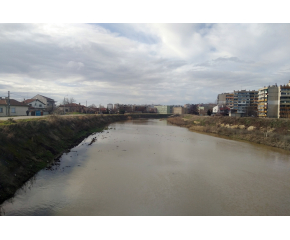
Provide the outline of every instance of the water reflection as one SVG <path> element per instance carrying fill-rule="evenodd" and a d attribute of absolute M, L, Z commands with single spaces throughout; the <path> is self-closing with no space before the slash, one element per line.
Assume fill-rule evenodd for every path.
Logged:
<path fill-rule="evenodd" d="M 260 145 L 226 139 L 190 132 L 184 128 L 168 125 L 167 121 L 151 120 L 130 120 L 124 122 L 114 123 L 104 132 L 95 134 L 84 140 L 81 144 L 62 156 L 60 163 L 54 170 L 44 170 L 39 172 L 27 190 L 21 189 L 12 202 L 6 201 L 3 205 L 6 215 L 159 215 L 290 215 L 289 152 Z M 93 138 L 97 140 L 90 145 Z"/>

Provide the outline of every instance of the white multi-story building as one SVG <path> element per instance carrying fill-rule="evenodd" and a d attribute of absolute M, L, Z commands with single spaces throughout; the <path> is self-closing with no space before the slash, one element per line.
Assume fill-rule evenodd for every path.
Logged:
<path fill-rule="evenodd" d="M 108 110 L 112 110 L 113 108 L 113 104 L 110 103 L 108 104 L 107 105 Z"/>

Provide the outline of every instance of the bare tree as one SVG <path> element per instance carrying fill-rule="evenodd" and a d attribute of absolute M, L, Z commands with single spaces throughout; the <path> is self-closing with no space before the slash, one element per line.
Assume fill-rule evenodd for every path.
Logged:
<path fill-rule="evenodd" d="M 97 108 L 95 104 L 92 104 L 87 107 L 91 108 Z"/>
<path fill-rule="evenodd" d="M 190 104 L 188 108 L 188 114 L 192 114 L 199 115 L 198 106 L 197 104 Z"/>
<path fill-rule="evenodd" d="M 65 109 L 65 105 L 66 106 L 69 108 L 69 112 L 72 112 L 72 109 L 75 109 L 73 107 L 73 103 L 77 102 L 76 101 L 73 97 L 69 98 L 64 98 L 63 104 Z"/>

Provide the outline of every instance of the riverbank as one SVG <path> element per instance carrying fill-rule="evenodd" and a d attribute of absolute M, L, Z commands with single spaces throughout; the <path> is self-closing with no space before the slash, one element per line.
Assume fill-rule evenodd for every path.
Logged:
<path fill-rule="evenodd" d="M 218 117 L 200 116 L 187 114 L 179 117 L 168 118 L 168 122 L 169 122 L 175 125 L 185 127 L 192 131 L 211 133 L 217 134 L 222 136 L 226 136 L 232 139 L 244 140 L 269 146 L 290 150 L 290 119 L 273 119 L 253 118 L 247 117 L 243 118 L 227 117 L 220 116 Z"/>
<path fill-rule="evenodd" d="M 0 204 L 15 194 L 16 190 L 32 177 L 40 170 L 46 167 L 63 153 L 79 143 L 86 137 L 93 133 L 102 131 L 105 126 L 111 123 L 128 119 L 147 118 L 164 118 L 169 115 L 155 114 L 127 114 L 123 115 L 102 115 L 72 116 L 67 117 L 51 116 L 45 118 L 18 120 L 0 121 Z"/>

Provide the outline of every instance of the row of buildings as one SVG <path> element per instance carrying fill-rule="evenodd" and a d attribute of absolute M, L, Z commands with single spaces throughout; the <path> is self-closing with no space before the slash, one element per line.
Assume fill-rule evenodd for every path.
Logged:
<path fill-rule="evenodd" d="M 10 99 L 9 97 L 0 98 L 0 116 L 19 116 L 26 115 L 37 116 L 46 115 L 52 113 L 64 114 L 69 113 L 76 112 L 81 113 L 100 114 L 110 113 L 108 114 L 129 113 L 148 113 L 171 114 L 185 114 L 189 112 L 189 109 L 192 104 L 185 104 L 184 106 L 178 105 L 158 105 L 150 104 L 152 105 L 121 104 L 117 103 L 115 104 L 109 103 L 106 107 L 99 105 L 99 107 L 92 105 L 87 107 L 83 105 L 72 102 L 65 101 L 61 104 L 57 106 L 55 100 L 51 98 L 39 94 L 29 99 L 25 99 L 21 102 L 14 99 Z M 208 110 L 213 108 L 214 104 L 196 104 L 198 114 L 202 115 L 206 115 Z"/>
<path fill-rule="evenodd" d="M 226 93 L 218 94 L 217 99 L 217 106 L 213 109 L 213 113 L 219 113 L 222 106 L 229 109 L 229 115 L 236 116 L 252 116 L 274 118 L 290 118 L 290 79 L 288 84 L 278 86 L 277 84 L 270 86 L 265 86 L 257 91 L 256 90 L 248 91 L 247 90 L 235 91 L 232 93 Z"/>
<path fill-rule="evenodd" d="M 55 103 L 57 102 L 52 99 L 38 94 L 38 95 L 34 96 L 33 98 L 24 100 L 25 101 L 20 102 L 14 99 L 10 99 L 9 97 L 0 97 L 0 116 L 14 116 L 31 115 L 38 116 L 48 114 L 52 112 L 53 112 L 56 107 Z"/>

